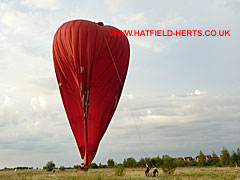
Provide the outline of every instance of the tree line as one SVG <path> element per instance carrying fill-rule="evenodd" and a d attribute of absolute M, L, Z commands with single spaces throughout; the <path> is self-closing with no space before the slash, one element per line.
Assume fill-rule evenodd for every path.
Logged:
<path fill-rule="evenodd" d="M 145 168 L 147 164 L 151 167 L 160 167 L 162 168 L 165 164 L 168 166 L 176 167 L 195 166 L 215 166 L 219 167 L 232 166 L 232 167 L 236 166 L 240 166 L 240 151 L 239 147 L 236 151 L 232 151 L 231 154 L 224 146 L 219 157 L 218 157 L 214 151 L 210 157 L 211 158 L 205 158 L 207 157 L 200 149 L 200 151 L 197 157 L 197 160 L 193 158 L 189 160 L 190 159 L 187 160 L 183 158 L 174 158 L 167 155 L 152 157 L 143 157 L 138 160 L 138 161 L 133 157 L 129 157 L 124 159 L 122 163 L 118 163 L 113 160 L 115 159 L 108 159 L 107 164 L 98 163 L 100 164 L 98 164 L 94 163 L 94 162 L 88 165 L 88 168 L 112 168 L 116 167 L 133 168 L 138 168 L 136 167 Z M 51 160 L 42 168 L 47 170 L 48 171 L 55 169 L 63 170 L 68 169 L 77 169 L 79 165 L 75 165 L 72 167 L 63 167 L 65 166 L 56 167 L 55 162 L 54 164 Z M 26 169 L 33 169 L 33 167 L 21 167 L 9 168 L 5 167 L 5 168 L 1 170 L 8 170 L 19 169 L 17 170 Z"/>
<path fill-rule="evenodd" d="M 146 167 L 146 164 L 150 166 L 151 167 L 159 167 L 163 166 L 164 162 L 164 159 L 171 158 L 176 167 L 195 166 L 216 166 L 221 167 L 228 166 L 232 166 L 232 167 L 237 165 L 240 166 L 240 151 L 239 147 L 236 151 L 232 151 L 231 154 L 224 146 L 219 157 L 218 157 L 214 151 L 210 157 L 211 158 L 206 158 L 206 156 L 201 149 L 199 153 L 197 160 L 193 158 L 190 160 L 184 160 L 184 158 L 175 158 L 171 157 L 168 155 L 163 155 L 161 158 L 160 156 L 154 157 L 143 157 L 138 160 L 138 161 L 134 158 L 133 157 L 125 158 L 122 163 L 118 164 L 112 159 L 108 159 L 107 164 L 105 165 L 101 164 L 101 162 L 98 166 L 96 163 L 92 163 L 87 167 L 90 168 L 111 168 L 115 167 L 122 166 L 129 168 L 131 168 L 142 167 L 140 168 Z"/>

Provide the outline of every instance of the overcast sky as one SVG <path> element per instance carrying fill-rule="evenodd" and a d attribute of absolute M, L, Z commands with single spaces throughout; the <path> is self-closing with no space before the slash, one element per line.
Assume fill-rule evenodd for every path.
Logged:
<path fill-rule="evenodd" d="M 54 34 L 60 25 L 67 21 L 74 19 L 85 19 L 110 25 L 123 29 L 230 29 L 230 37 L 129 37 L 131 51 L 130 66 L 122 96 L 118 108 L 106 133 L 101 143 L 94 161 L 105 163 L 110 157 L 118 162 L 122 162 L 124 158 L 132 156 L 136 158 L 147 156 L 151 157 L 166 154 L 173 156 L 196 156 L 201 148 L 205 154 L 211 154 L 214 150 L 218 155 L 223 146 L 230 150 L 236 150 L 240 145 L 240 70 L 240 53 L 239 48 L 240 34 L 240 0 L 171 0 L 167 1 L 151 0 L 147 1 L 131 0 L 91 0 L 87 1 L 71 0 L 0 0 L 0 164 L 0 168 L 6 167 L 27 166 L 42 167 L 48 160 L 52 160 L 58 165 L 70 166 L 81 163 L 79 153 L 65 114 L 58 89 L 53 66 L 51 47 Z"/>

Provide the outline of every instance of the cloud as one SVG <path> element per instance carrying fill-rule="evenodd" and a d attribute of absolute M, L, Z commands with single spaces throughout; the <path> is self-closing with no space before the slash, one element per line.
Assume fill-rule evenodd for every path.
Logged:
<path fill-rule="evenodd" d="M 205 95 L 209 93 L 207 91 L 195 90 L 194 94 L 197 95 Z"/>
<path fill-rule="evenodd" d="M 22 3 L 21 4 L 30 8 L 39 9 L 57 10 L 60 9 L 61 5 L 59 1 L 57 0 L 33 0 L 35 1 L 29 0 L 24 0 L 20 2 Z"/>
<path fill-rule="evenodd" d="M 121 9 L 124 5 L 124 4 L 128 2 L 125 0 L 114 0 L 116 1 L 108 0 L 104 0 L 104 2 L 108 7 L 108 9 L 112 12 L 116 12 L 120 10 L 118 9 Z"/>
<path fill-rule="evenodd" d="M 238 148 L 231 143 L 238 141 L 239 135 L 239 121 L 240 97 L 211 96 L 205 91 L 198 90 L 197 93 L 156 97 L 140 97 L 135 95 L 133 100 L 128 104 L 132 107 L 130 109 L 126 103 L 126 99 L 123 98 L 115 115 L 110 125 L 110 128 L 105 136 L 103 141 L 100 147 L 99 154 L 104 155 L 114 152 L 118 149 L 124 147 L 124 156 L 125 158 L 127 153 L 129 156 L 134 155 L 134 157 L 142 157 L 144 153 L 150 156 L 159 155 L 166 153 L 175 156 L 196 155 L 192 152 L 198 153 L 199 149 L 203 150 L 207 153 L 211 153 L 213 150 L 217 152 L 224 146 L 232 148 Z M 117 160 L 122 161 L 121 155 L 113 153 Z M 134 117 L 130 117 L 132 113 Z"/>
<path fill-rule="evenodd" d="M 41 110 L 42 109 L 46 109 L 47 107 L 47 102 L 45 97 L 40 96 L 38 97 L 33 97 L 31 100 L 31 105 L 34 111 Z"/>
<path fill-rule="evenodd" d="M 170 116 L 153 115 L 146 115 L 141 117 L 140 116 L 140 121 L 141 119 L 142 123 L 148 125 L 150 123 L 156 123 L 160 125 L 164 125 L 176 123 L 185 123 L 193 121 L 195 117 L 193 116 L 194 117 L 188 116 L 172 116 L 168 117 Z"/>
<path fill-rule="evenodd" d="M 30 94 L 39 95 L 47 95 L 56 94 L 58 89 L 57 86 L 56 80 L 52 77 L 36 77 L 27 80 L 12 91 L 19 92 L 24 92 L 29 91 Z"/>
<path fill-rule="evenodd" d="M 146 14 L 143 12 L 134 12 L 136 13 L 119 14 L 112 17 L 112 21 L 115 26 L 122 30 L 137 30 L 141 31 L 142 30 L 164 30 L 172 29 L 170 30 L 178 29 L 183 27 L 188 24 L 193 22 L 194 21 L 194 17 L 188 20 L 182 17 L 170 16 L 162 20 L 159 20 L 153 24 L 151 19 L 151 15 Z M 142 48 L 147 49 L 154 52 L 155 53 L 161 53 L 168 50 L 169 49 L 176 43 L 177 43 L 180 39 L 176 37 L 174 38 L 169 37 L 151 36 L 145 36 L 140 37 L 136 36 L 128 36 L 129 39 L 132 44 L 138 47 Z"/>
<path fill-rule="evenodd" d="M 135 45 L 139 47 L 153 51 L 155 53 L 160 53 L 165 51 L 169 49 L 177 40 L 164 41 L 162 40 L 156 39 L 160 37 L 132 37 L 130 42 L 131 42 Z"/>
<path fill-rule="evenodd" d="M 9 128 L 7 127 L 12 125 L 16 123 L 17 125 L 19 122 L 18 116 L 18 112 L 15 108 L 15 104 L 12 99 L 8 96 L 4 96 L 2 102 L 0 98 L 0 128 L 2 131 L 3 133 L 3 129 Z"/>
<path fill-rule="evenodd" d="M 33 28 L 33 26 L 29 26 L 31 18 L 30 18 L 29 14 L 20 12 L 10 8 L 9 6 L 5 5 L 0 9 L 2 9 L 1 22 L 5 25 L 11 29 L 8 29 L 12 32 L 19 33 L 26 33 L 24 32 L 29 31 L 29 27 L 32 28 Z M 16 20 L 17 17 L 17 22 Z"/>
<path fill-rule="evenodd" d="M 0 68 L 1 72 L 0 83 L 0 127 L 1 131 L 0 142 L 1 164 L 15 166 L 25 162 L 30 165 L 39 166 L 51 159 L 64 165 L 68 164 L 79 163 L 79 154 L 62 104 L 57 85 L 51 58 L 51 46 L 54 33 L 61 23 L 73 18 L 103 19 L 122 29 L 138 29 L 149 28 L 153 29 L 190 27 L 196 25 L 195 17 L 190 13 L 196 9 L 192 8 L 190 12 L 184 15 L 184 10 L 165 14 L 157 8 L 155 12 L 151 12 L 152 8 L 147 10 L 140 6 L 134 9 L 124 8 L 126 0 L 111 1 L 107 0 L 103 3 L 95 4 L 96 8 L 89 3 L 83 4 L 85 8 L 73 6 L 79 2 L 67 2 L 65 8 L 58 11 L 62 6 L 60 1 L 42 0 L 33 1 L 24 0 L 20 1 L 11 1 L 11 3 L 0 3 Z M 122 97 L 116 112 L 100 146 L 96 159 L 103 162 L 111 156 L 120 162 L 123 157 L 132 156 L 136 157 L 145 154 L 151 156 L 165 154 L 179 155 L 180 151 L 186 154 L 196 152 L 203 148 L 211 153 L 212 150 L 220 149 L 223 145 L 234 148 L 239 139 L 240 98 L 236 96 L 229 97 L 213 95 L 204 89 L 197 89 L 189 94 L 177 94 L 159 97 L 155 96 L 141 97 L 133 93 L 126 94 L 127 98 Z M 131 37 L 130 42 L 135 52 L 141 52 L 138 56 L 144 56 L 147 51 L 156 53 L 153 58 L 159 59 L 158 54 L 169 50 L 180 41 L 176 38 L 153 38 Z M 161 64 L 163 68 L 177 66 L 176 62 L 168 61 L 169 65 Z M 105 11 L 99 18 L 98 10 L 107 6 L 110 12 Z M 204 21 L 210 17 L 205 15 L 197 17 Z M 178 49 L 172 54 L 179 56 Z M 142 84 L 143 80 L 138 82 L 134 80 L 136 84 Z M 168 73 L 154 75 L 158 77 Z M 189 56 L 189 48 L 185 53 Z M 212 13 L 210 8 L 206 11 Z M 166 55 L 166 59 L 172 57 Z"/>
<path fill-rule="evenodd" d="M 1 132 L 5 135 L 0 137 L 0 150 L 4 149 L 24 151 L 40 151 L 45 153 L 49 153 L 53 152 L 58 153 L 64 151 L 65 147 L 64 143 L 68 143 L 73 141 L 71 133 L 69 130 L 69 126 L 64 115 L 63 109 L 61 105 L 56 105 L 55 98 L 52 94 L 47 96 L 32 97 L 30 101 L 24 100 L 21 105 L 25 107 L 23 111 L 20 106 L 19 108 L 19 104 L 13 103 L 10 97 L 5 97 L 3 101 L 0 101 L 0 124 Z"/>
<path fill-rule="evenodd" d="M 135 121 L 140 128 L 140 129 L 144 129 L 145 127 L 149 127 L 149 130 L 154 127 L 169 126 L 174 126 L 184 124 L 190 124 L 196 122 L 201 122 L 208 121 L 210 118 L 215 124 L 220 119 L 233 119 L 239 115 L 238 110 L 240 106 L 239 102 L 240 98 L 238 97 L 226 97 L 212 96 L 208 95 L 204 90 L 203 93 L 190 94 L 184 95 L 171 95 L 170 97 L 146 98 L 136 96 L 130 103 L 131 108 L 129 108 L 125 100 L 123 99 L 118 109 L 118 114 L 117 119 L 121 120 L 121 124 L 117 126 L 128 127 L 132 127 L 135 125 L 127 119 L 131 116 L 130 111 L 133 111 Z"/>
<path fill-rule="evenodd" d="M 128 94 L 126 95 L 125 95 L 128 100 L 133 100 L 134 99 L 134 95 L 132 94 Z"/>
<path fill-rule="evenodd" d="M 217 1 L 215 0 L 215 3 L 219 5 L 226 6 L 228 6 L 234 9 L 238 9 L 240 5 L 240 4 L 239 0 L 219 0 Z"/>
<path fill-rule="evenodd" d="M 132 94 L 128 94 L 128 98 L 133 96 L 128 103 L 126 98 L 122 98 L 117 111 L 103 140 L 100 146 L 96 161 L 103 161 L 104 157 L 109 159 L 109 153 L 118 161 L 122 161 L 121 158 L 131 154 L 135 157 L 142 156 L 142 154 L 147 154 L 151 156 L 160 155 L 165 152 L 172 155 L 180 156 L 179 149 L 186 154 L 204 148 L 205 152 L 209 153 L 217 148 L 219 144 L 228 147 L 232 141 L 236 141 L 239 137 L 237 133 L 239 122 L 240 97 L 212 96 L 205 91 L 199 90 L 193 93 L 158 97 L 142 97 Z M 0 151 L 7 149 L 16 150 L 24 152 L 35 152 L 54 153 L 56 156 L 66 152 L 76 151 L 73 137 L 63 109 L 62 103 L 55 93 L 51 93 L 40 96 L 33 96 L 25 106 L 26 110 L 17 112 L 18 108 L 10 97 L 4 97 L 1 102 L 0 111 L 1 112 L 0 119 L 4 139 L 0 137 Z M 117 149 L 125 147 L 121 154 L 116 154 Z M 189 149 L 185 142 L 192 148 Z M 173 151 L 176 147 L 179 151 Z M 223 138 L 220 134 L 225 134 Z M 10 122 L 10 118 L 14 120 Z M 15 116 L 10 117 L 10 114 Z M 228 121 L 227 126 L 225 121 Z"/>
<path fill-rule="evenodd" d="M 11 99 L 7 96 L 6 96 L 3 102 L 3 106 L 2 104 L 3 108 L 5 107 L 9 107 L 13 104 L 12 103 Z"/>
<path fill-rule="evenodd" d="M 0 3 L 0 12 L 1 10 L 0 19 L 0 33 L 1 37 L 0 40 L 1 44 L 0 47 L 0 51 L 3 51 L 5 55 L 3 56 L 9 56 L 10 51 L 11 52 L 16 55 L 22 55 L 33 58 L 41 57 L 41 58 L 45 59 L 49 58 L 51 50 L 51 43 L 53 34 L 57 27 L 56 22 L 52 14 L 47 14 L 43 16 L 40 12 L 36 11 L 22 11 L 21 9 L 14 7 L 17 5 Z M 31 2 L 36 2 L 34 1 L 28 1 Z"/>

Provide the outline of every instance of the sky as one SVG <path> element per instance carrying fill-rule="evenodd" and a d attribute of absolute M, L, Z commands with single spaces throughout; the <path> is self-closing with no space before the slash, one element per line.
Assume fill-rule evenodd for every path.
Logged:
<path fill-rule="evenodd" d="M 0 168 L 7 167 L 26 166 L 41 167 L 51 160 L 55 162 L 57 166 L 72 166 L 81 162 L 78 150 L 63 107 L 54 72 L 52 53 L 52 43 L 55 32 L 64 22 L 75 19 L 85 19 L 110 25 L 123 29 L 216 29 L 225 29 L 230 30 L 230 37 L 128 37 L 131 51 L 129 70 L 120 102 L 112 120 L 101 142 L 94 162 L 105 164 L 110 157 L 120 164 L 124 158 L 131 157 L 135 158 L 160 156 L 167 154 L 174 157 L 185 156 L 197 156 L 200 149 L 206 154 L 211 154 L 214 150 L 218 155 L 223 147 L 227 148 L 230 152 L 240 147 L 240 70 L 240 53 L 239 49 L 240 31 L 240 0 L 171 0 L 167 1 L 159 0 L 140 1 L 134 0 L 91 0 L 87 1 L 77 0 L 0 0 L 0 149 Z"/>

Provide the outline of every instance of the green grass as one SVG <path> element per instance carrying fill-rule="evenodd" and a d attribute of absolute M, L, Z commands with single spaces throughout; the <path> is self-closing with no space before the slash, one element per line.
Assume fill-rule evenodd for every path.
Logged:
<path fill-rule="evenodd" d="M 0 180 L 50 180 L 54 179 L 65 180 L 107 180 L 116 179 L 114 180 L 125 179 L 137 180 L 146 179 L 150 179 L 173 180 L 230 180 L 240 180 L 240 168 L 237 169 L 229 167 L 210 167 L 206 168 L 206 167 L 202 168 L 196 167 L 197 168 L 187 167 L 185 168 L 177 168 L 174 174 L 170 176 L 165 176 L 160 168 L 159 171 L 160 173 L 158 177 L 145 177 L 144 170 L 146 169 L 138 168 L 125 168 L 125 172 L 124 176 L 115 176 L 115 169 L 91 169 L 87 172 L 78 171 L 74 170 L 56 171 L 55 173 L 49 172 L 42 170 L 22 170 L 16 172 L 12 170 L 0 171 Z M 150 172 L 152 174 L 152 168 Z"/>

